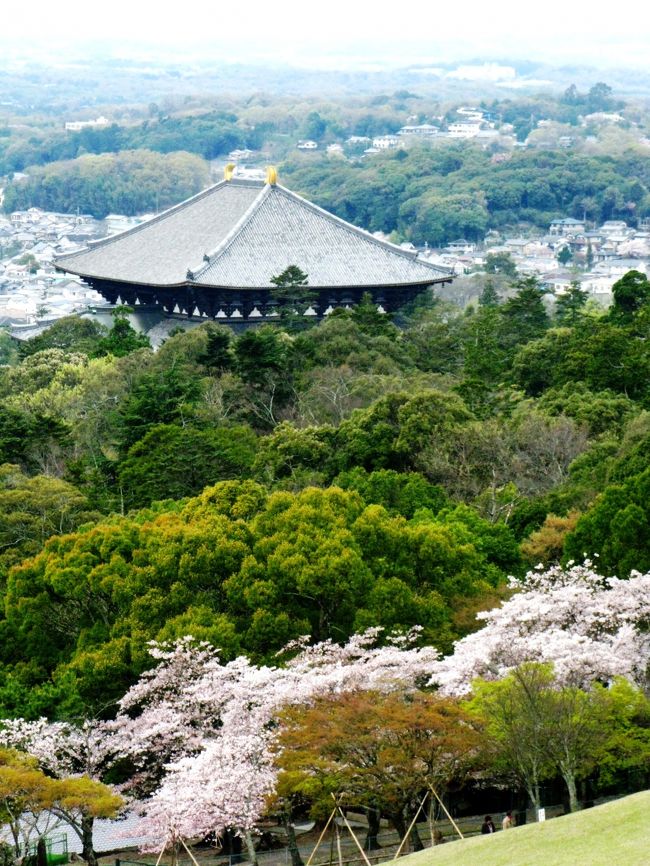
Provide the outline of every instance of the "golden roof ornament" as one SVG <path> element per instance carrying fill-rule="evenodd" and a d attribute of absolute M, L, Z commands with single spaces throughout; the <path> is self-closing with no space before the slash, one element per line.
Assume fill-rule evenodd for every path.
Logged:
<path fill-rule="evenodd" d="M 277 184 L 277 171 L 276 167 L 272 166 L 268 166 L 266 173 L 266 183 L 273 186 Z"/>
<path fill-rule="evenodd" d="M 233 163 L 228 163 L 224 169 L 224 180 L 228 182 L 232 180 L 234 172 L 236 165 Z"/>

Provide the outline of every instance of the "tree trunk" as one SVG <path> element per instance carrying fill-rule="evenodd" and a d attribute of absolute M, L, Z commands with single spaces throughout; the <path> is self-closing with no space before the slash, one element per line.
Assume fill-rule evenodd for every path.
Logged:
<path fill-rule="evenodd" d="M 284 825 L 287 836 L 287 841 L 288 849 L 291 859 L 292 866 L 304 866 L 303 861 L 298 846 L 293 825 L 291 823 L 288 817 L 285 820 Z"/>
<path fill-rule="evenodd" d="M 581 806 L 577 794 L 577 789 L 575 776 L 573 772 L 569 770 L 561 770 L 562 776 L 565 782 L 569 797 L 569 809 L 571 813 L 580 810 Z"/>
<path fill-rule="evenodd" d="M 242 861 L 241 846 L 242 839 L 238 834 L 234 833 L 232 829 L 228 828 L 221 834 L 222 851 L 229 856 L 229 862 L 231 865 Z"/>
<path fill-rule="evenodd" d="M 13 820 L 9 824 L 10 830 L 13 838 L 14 844 L 14 850 L 17 859 L 21 856 L 21 848 L 19 832 L 17 824 Z"/>
<path fill-rule="evenodd" d="M 538 783 L 532 783 L 525 786 L 534 811 L 535 816 L 535 820 L 537 820 L 538 811 L 541 807 L 541 803 L 539 787 Z"/>
<path fill-rule="evenodd" d="M 48 866 L 47 854 L 47 850 L 45 838 L 42 835 L 38 840 L 36 849 L 36 853 L 35 862 L 36 866 Z"/>
<path fill-rule="evenodd" d="M 244 834 L 245 842 L 249 857 L 250 863 L 254 866 L 258 866 L 257 856 L 254 842 L 252 834 L 250 830 L 246 830 Z"/>
<path fill-rule="evenodd" d="M 401 841 L 405 839 L 407 832 L 407 827 L 402 813 L 398 812 L 390 816 L 391 822 L 395 828 Z"/>
<path fill-rule="evenodd" d="M 413 824 L 410 834 L 410 841 L 413 851 L 419 851 L 424 849 L 424 845 L 421 839 L 417 826 L 417 824 Z"/>
<path fill-rule="evenodd" d="M 88 866 L 99 866 L 93 845 L 93 828 L 94 820 L 93 816 L 87 815 L 83 815 L 81 819 L 82 845 L 82 857 L 88 864 Z"/>
<path fill-rule="evenodd" d="M 381 814 L 380 810 L 372 807 L 368 807 L 367 812 L 368 828 L 366 838 L 364 845 L 364 850 L 375 850 L 381 847 L 378 839 L 378 835 L 380 831 L 380 824 Z"/>

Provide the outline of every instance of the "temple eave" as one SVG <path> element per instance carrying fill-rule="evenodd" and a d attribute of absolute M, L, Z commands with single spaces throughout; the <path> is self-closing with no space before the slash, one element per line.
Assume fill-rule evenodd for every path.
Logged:
<path fill-rule="evenodd" d="M 87 275 L 80 275 L 111 304 L 122 303 L 133 307 L 140 306 L 159 308 L 169 315 L 175 314 L 193 318 L 224 319 L 239 318 L 253 323 L 268 320 L 277 313 L 278 303 L 270 287 L 242 287 L 205 285 L 188 281 L 177 284 L 161 286 L 98 278 Z M 441 275 L 420 283 L 394 283 L 379 285 L 324 286 L 308 286 L 315 297 L 311 306 L 315 317 L 322 318 L 334 309 L 350 307 L 359 303 L 365 293 L 370 293 L 374 302 L 388 312 L 394 312 L 434 285 L 451 282 L 452 276 Z"/>

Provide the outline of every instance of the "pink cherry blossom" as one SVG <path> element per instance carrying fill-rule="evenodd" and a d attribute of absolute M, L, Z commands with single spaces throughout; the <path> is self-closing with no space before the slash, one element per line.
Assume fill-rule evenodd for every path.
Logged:
<path fill-rule="evenodd" d="M 512 587 L 520 590 L 499 607 L 477 616 L 486 623 L 483 628 L 457 642 L 452 655 L 435 663 L 431 680 L 445 694 L 464 694 L 470 692 L 472 681 L 477 678 L 497 679 L 525 661 L 553 662 L 559 684 L 587 686 L 595 680 L 608 681 L 621 675 L 643 688 L 648 688 L 648 664 L 650 657 L 650 575 L 633 572 L 629 579 L 607 578 L 595 572 L 589 562 L 564 569 L 558 566 L 528 573 L 522 583 L 512 580 Z"/>

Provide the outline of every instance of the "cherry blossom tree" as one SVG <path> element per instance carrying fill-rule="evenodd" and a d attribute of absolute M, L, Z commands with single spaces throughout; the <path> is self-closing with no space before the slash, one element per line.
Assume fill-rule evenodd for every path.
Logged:
<path fill-rule="evenodd" d="M 66 798 L 55 802 L 49 811 L 68 824 L 78 836 L 82 844 L 82 857 L 92 866 L 96 866 L 97 860 L 93 845 L 93 827 L 95 817 L 113 817 L 122 804 L 122 799 L 107 787 L 99 784 L 106 771 L 117 757 L 111 727 L 105 722 L 89 720 L 80 725 L 61 722 L 50 722 L 44 718 L 34 721 L 19 719 L 5 719 L 0 722 L 0 746 L 27 753 L 35 759 L 42 770 L 57 780 L 74 782 Z"/>
<path fill-rule="evenodd" d="M 431 683 L 438 686 L 443 694 L 460 695 L 469 693 L 474 679 L 498 680 L 525 662 L 552 662 L 558 685 L 587 687 L 595 681 L 609 682 L 620 675 L 647 691 L 649 683 L 650 635 L 650 574 L 632 573 L 629 579 L 602 577 L 587 560 L 583 565 L 571 565 L 565 569 L 558 566 L 529 572 L 522 582 L 512 580 L 512 588 L 520 590 L 500 607 L 477 615 L 486 623 L 483 628 L 457 642 L 453 654 L 433 664 Z"/>
<path fill-rule="evenodd" d="M 282 666 L 256 666 L 243 656 L 223 665 L 214 649 L 205 644 L 195 645 L 189 637 L 169 647 L 153 646 L 151 651 L 160 664 L 145 674 L 120 702 L 120 711 L 113 725 L 112 747 L 132 760 L 136 770 L 130 785 L 132 792 L 149 795 L 141 802 L 142 832 L 146 837 L 145 848 L 152 850 L 167 842 L 232 829 L 243 835 L 252 850 L 251 832 L 275 786 L 276 773 L 272 747 L 277 733 L 273 721 L 282 708 L 297 703 L 309 703 L 315 697 L 362 689 L 382 691 L 407 690 L 426 678 L 439 653 L 434 648 L 412 648 L 419 630 L 377 645 L 381 629 L 372 629 L 340 646 L 330 641 L 311 646 L 303 639 L 287 649 L 298 653 Z"/>

